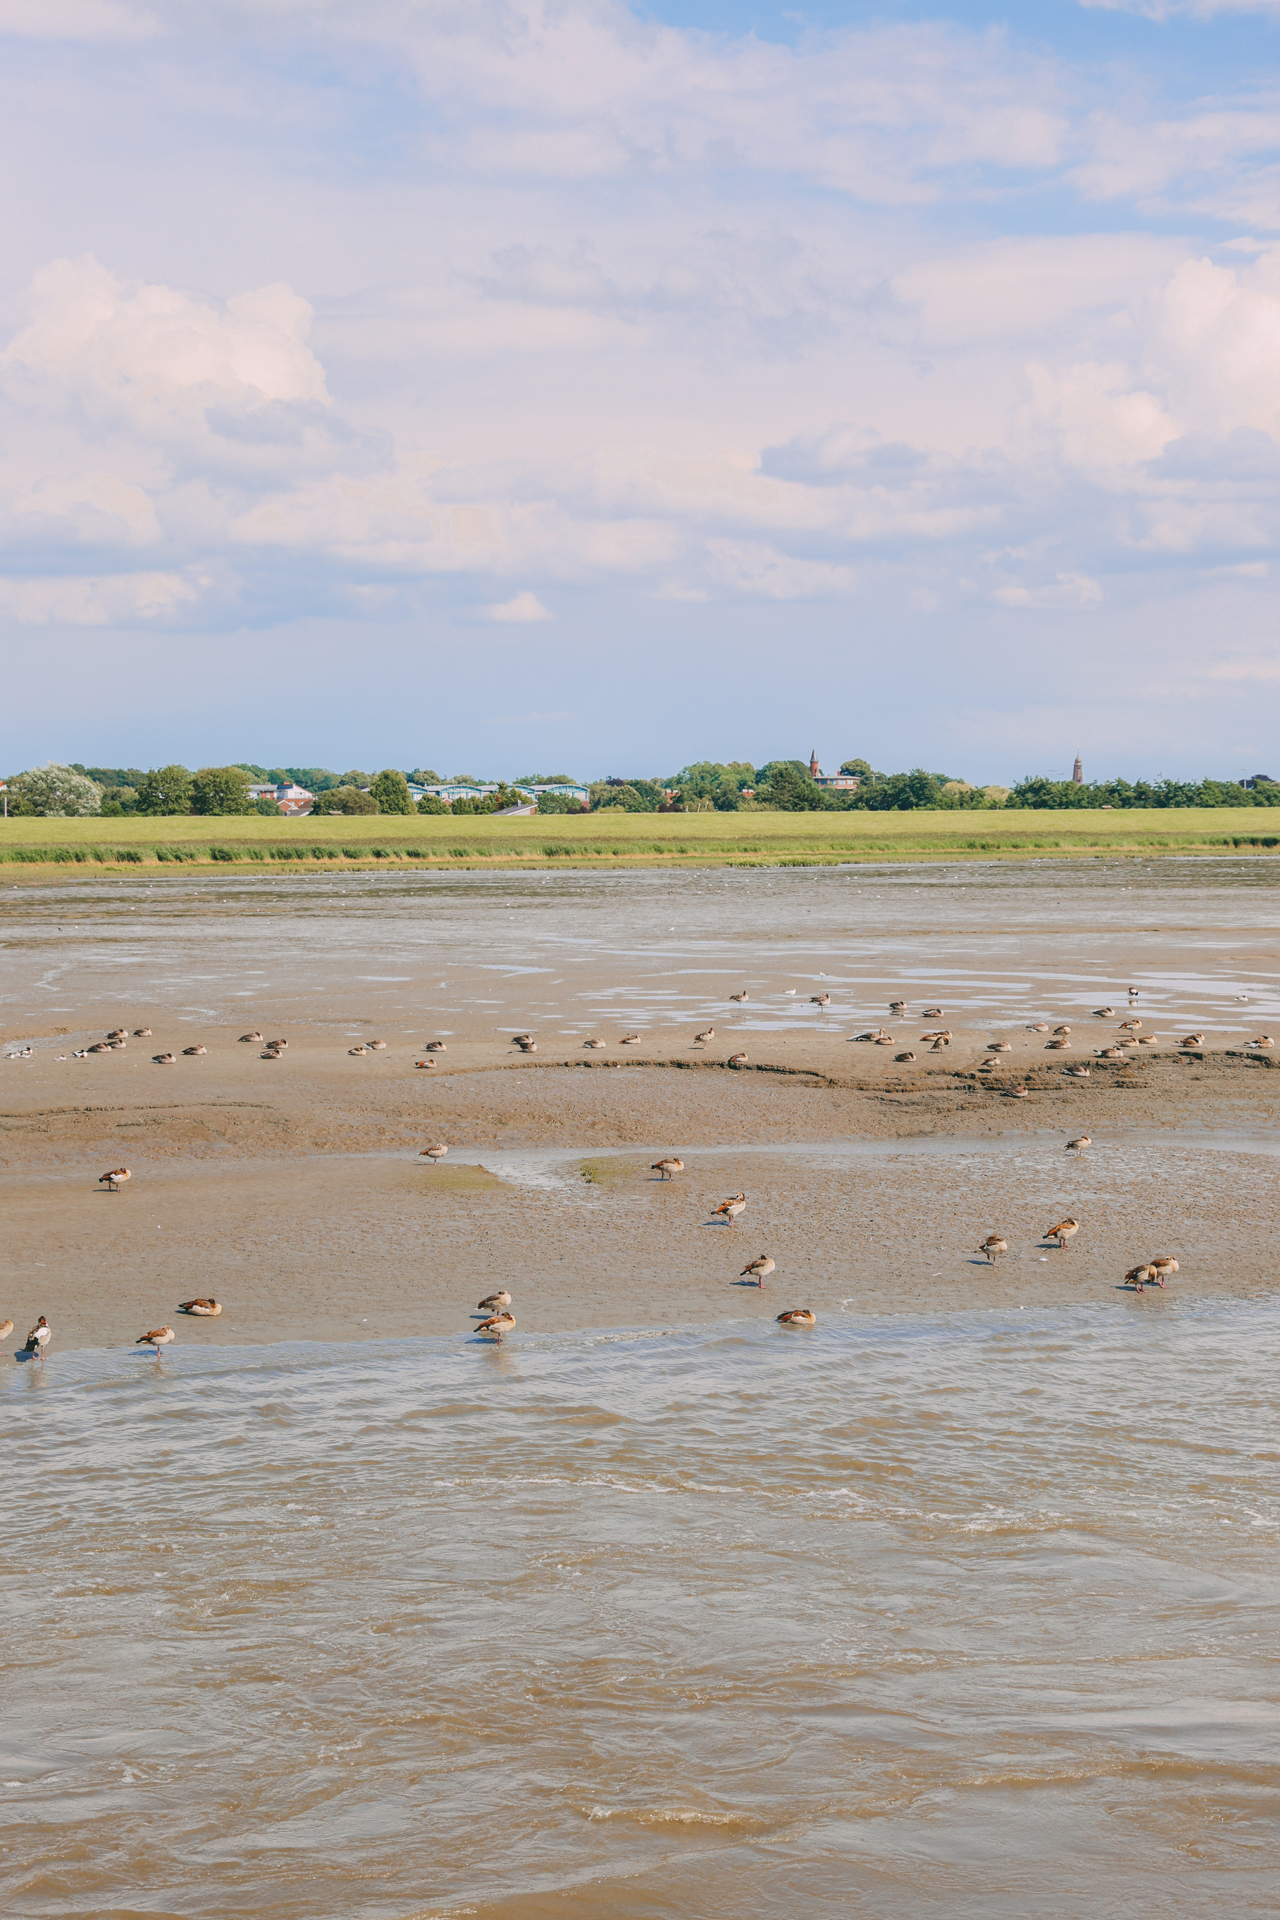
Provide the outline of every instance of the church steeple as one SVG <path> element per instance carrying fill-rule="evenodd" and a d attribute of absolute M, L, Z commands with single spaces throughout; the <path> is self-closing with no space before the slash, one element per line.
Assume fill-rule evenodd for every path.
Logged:
<path fill-rule="evenodd" d="M 820 773 L 820 768 L 815 746 L 811 753 L 810 772 L 812 777 L 816 780 Z"/>
<path fill-rule="evenodd" d="M 1073 783 L 1078 785 L 1083 784 L 1083 779 L 1082 762 L 1078 751 L 1074 763 L 1071 779 Z"/>

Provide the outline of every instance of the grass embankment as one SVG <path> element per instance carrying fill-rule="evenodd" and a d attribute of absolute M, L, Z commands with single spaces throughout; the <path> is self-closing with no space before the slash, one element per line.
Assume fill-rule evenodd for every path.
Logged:
<path fill-rule="evenodd" d="M 794 813 L 637 815 L 611 811 L 584 817 L 341 816 L 279 821 L 259 816 L 0 821 L 0 863 L 58 873 L 191 866 L 285 871 L 323 864 L 444 869 L 488 868 L 820 865 L 859 861 L 1217 853 L 1280 848 L 1280 813 L 1248 808 L 1099 811 L 1017 811 L 803 814 Z"/>

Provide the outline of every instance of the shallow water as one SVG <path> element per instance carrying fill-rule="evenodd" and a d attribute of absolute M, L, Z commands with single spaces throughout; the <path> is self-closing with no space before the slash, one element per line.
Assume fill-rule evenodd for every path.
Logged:
<path fill-rule="evenodd" d="M 747 986 L 752 998 L 731 1014 L 734 1031 L 837 1030 L 886 1017 L 888 998 L 901 994 L 915 1009 L 939 999 L 958 1023 L 1080 1016 L 1103 994 L 1121 1006 L 1127 986 L 1139 983 L 1147 1022 L 1198 1024 L 1214 1039 L 1280 1013 L 1280 858 L 1060 862 L 624 874 L 304 874 L 80 880 L 57 886 L 11 885 L 0 892 L 0 1014 L 9 1033 L 128 1006 L 195 1025 L 256 1017 L 344 1029 L 373 1020 L 396 1032 L 511 1031 L 527 1024 L 572 1037 L 608 1020 L 636 1027 L 726 1017 L 725 992 Z M 816 986 L 832 993 L 829 1012 L 807 1004 Z"/>
<path fill-rule="evenodd" d="M 1192 1304 L 1161 1295 L 1072 1309 L 873 1319 L 838 1314 L 807 1335 L 761 1325 L 362 1347 L 64 1354 L 0 1373 L 0 1424 L 10 1469 L 6 1707 L 0 1765 L 9 1818 L 0 1893 L 22 1915 L 410 1916 L 449 1912 L 644 1916 L 1162 1914 L 1274 1912 L 1280 1784 L 1277 1708 L 1280 1303 Z"/>

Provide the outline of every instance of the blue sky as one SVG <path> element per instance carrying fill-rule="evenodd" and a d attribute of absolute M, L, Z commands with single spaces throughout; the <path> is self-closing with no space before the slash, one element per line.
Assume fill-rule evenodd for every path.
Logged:
<path fill-rule="evenodd" d="M 0 145 L 10 189 L 0 293 L 0 622 L 8 657 L 0 758 L 6 771 L 52 757 L 106 764 L 224 760 L 594 773 L 671 771 L 690 757 L 863 756 L 886 768 L 921 763 L 983 781 L 1068 769 L 1078 742 L 1090 773 L 1269 772 L 1280 666 L 1275 544 L 1280 504 L 1280 4 L 853 5 L 684 0 L 0 0 Z"/>

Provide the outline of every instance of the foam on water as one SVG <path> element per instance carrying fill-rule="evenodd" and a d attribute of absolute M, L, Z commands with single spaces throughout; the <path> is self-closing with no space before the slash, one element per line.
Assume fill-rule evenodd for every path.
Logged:
<path fill-rule="evenodd" d="M 174 1912 L 278 1920 L 446 1913 L 664 1915 L 1201 1913 L 1212 1899 L 1237 1914 L 1272 1910 L 1280 1775 L 1275 1734 L 1280 1302 L 1185 1305 L 1162 1295 L 1090 1308 L 871 1319 L 847 1313 L 804 1335 L 757 1323 L 521 1338 L 171 1352 L 159 1361 L 87 1350 L 0 1372 L 0 1424 L 11 1469 L 4 1778 L 10 1840 L 0 1883 L 9 1910 L 31 1916 Z"/>

